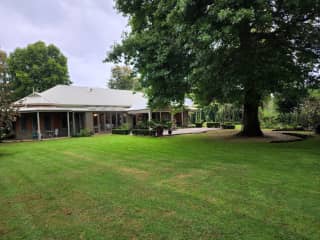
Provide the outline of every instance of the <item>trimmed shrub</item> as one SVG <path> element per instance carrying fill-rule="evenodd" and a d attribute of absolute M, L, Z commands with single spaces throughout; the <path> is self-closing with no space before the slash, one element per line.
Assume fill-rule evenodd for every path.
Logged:
<path fill-rule="evenodd" d="M 225 122 L 225 123 L 221 125 L 222 129 L 235 129 L 235 125 L 232 124 L 234 123 L 229 122 Z"/>
<path fill-rule="evenodd" d="M 207 122 L 207 128 L 220 128 L 221 126 L 222 125 L 218 122 Z"/>
<path fill-rule="evenodd" d="M 223 124 L 221 125 L 222 129 L 235 129 L 235 125 L 227 125 Z"/>
<path fill-rule="evenodd" d="M 112 134 L 113 134 L 128 135 L 130 132 L 130 130 L 126 129 L 112 129 Z"/>
<path fill-rule="evenodd" d="M 195 125 L 196 128 L 202 128 L 203 123 L 201 122 L 196 122 Z"/>
<path fill-rule="evenodd" d="M 132 132 L 133 135 L 148 136 L 154 136 L 156 135 L 156 131 L 155 130 L 143 129 L 133 129 Z"/>

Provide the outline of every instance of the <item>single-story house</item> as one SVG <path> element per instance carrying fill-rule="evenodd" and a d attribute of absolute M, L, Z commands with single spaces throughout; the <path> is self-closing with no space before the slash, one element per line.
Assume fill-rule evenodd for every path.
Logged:
<path fill-rule="evenodd" d="M 111 89 L 58 85 L 41 93 L 35 92 L 24 98 L 14 103 L 18 110 L 19 114 L 13 125 L 14 133 L 17 139 L 26 139 L 58 137 L 64 137 L 71 136 L 78 133 L 83 129 L 87 129 L 95 133 L 101 133 L 110 132 L 113 128 L 117 128 L 124 124 L 128 124 L 129 128 L 133 128 L 142 121 L 155 120 L 161 121 L 166 120 L 174 122 L 179 127 L 186 127 L 188 124 L 188 119 L 189 112 L 196 110 L 191 100 L 186 99 L 184 107 L 178 112 L 172 112 L 170 108 L 152 111 L 147 107 L 148 100 L 143 93 L 124 90 L 117 90 Z"/>

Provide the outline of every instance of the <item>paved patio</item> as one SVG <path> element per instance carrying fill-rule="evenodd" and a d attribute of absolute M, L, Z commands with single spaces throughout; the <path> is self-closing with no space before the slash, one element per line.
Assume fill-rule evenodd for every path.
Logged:
<path fill-rule="evenodd" d="M 180 128 L 182 129 L 177 129 L 173 131 L 172 130 L 172 135 L 176 135 L 189 134 L 195 134 L 204 133 L 210 130 L 210 131 L 212 130 L 216 130 L 219 128 Z M 169 136 L 167 130 L 164 131 L 164 136 Z"/>

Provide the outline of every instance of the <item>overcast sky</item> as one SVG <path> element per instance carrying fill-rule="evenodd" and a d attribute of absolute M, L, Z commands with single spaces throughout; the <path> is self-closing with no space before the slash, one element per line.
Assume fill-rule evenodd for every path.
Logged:
<path fill-rule="evenodd" d="M 106 53 L 115 42 L 119 42 L 122 34 L 126 28 L 127 20 L 113 8 L 114 4 L 113 0 L 6 0 L 0 0 L 0 48 L 8 52 L 12 52 L 16 47 L 24 47 L 29 44 L 41 40 L 48 44 L 51 43 L 57 46 L 68 59 L 69 74 L 74 85 L 85 86 L 92 86 L 105 87 L 107 79 L 110 77 L 110 69 L 113 64 L 106 64 L 102 63 Z"/>

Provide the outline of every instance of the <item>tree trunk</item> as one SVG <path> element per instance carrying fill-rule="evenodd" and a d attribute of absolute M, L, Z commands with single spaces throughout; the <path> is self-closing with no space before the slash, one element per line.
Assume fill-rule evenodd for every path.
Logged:
<path fill-rule="evenodd" d="M 263 134 L 261 130 L 259 121 L 258 116 L 259 103 L 260 101 L 258 97 L 255 97 L 255 94 L 250 94 L 248 91 L 245 96 L 244 108 L 243 117 L 243 128 L 240 134 L 240 135 L 250 137 L 254 137 L 263 136 Z"/>

